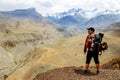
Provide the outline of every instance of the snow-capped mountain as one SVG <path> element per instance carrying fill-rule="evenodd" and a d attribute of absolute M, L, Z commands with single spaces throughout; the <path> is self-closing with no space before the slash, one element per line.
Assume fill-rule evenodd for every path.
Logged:
<path fill-rule="evenodd" d="M 49 14 L 49 15 L 44 17 L 39 13 L 34 9 L 36 8 L 29 8 L 27 9 L 19 9 L 11 11 L 0 11 L 0 14 L 4 14 L 10 16 L 20 18 L 35 19 L 35 20 L 38 19 L 43 19 L 45 18 L 53 23 L 58 24 L 58 25 L 68 27 L 70 26 L 83 27 L 81 28 L 86 27 L 92 26 L 95 27 L 105 27 L 113 23 L 120 22 L 120 11 L 119 9 L 115 10 L 108 10 L 110 9 L 103 10 L 93 9 L 95 10 L 90 10 L 76 9 L 74 8 L 67 11 L 66 11 L 59 13 L 53 14 Z"/>
<path fill-rule="evenodd" d="M 75 16 L 73 15 L 78 14 L 84 16 L 85 14 L 85 12 L 81 9 L 73 9 L 75 8 L 68 10 L 70 11 L 59 13 L 54 14 L 52 15 L 56 18 L 61 18 L 67 16 L 71 15 L 69 16 Z"/>
<path fill-rule="evenodd" d="M 103 14 L 92 18 L 89 20 L 84 24 L 83 25 L 83 26 L 87 26 L 100 27 L 105 27 L 113 23 L 120 22 L 120 14 Z"/>
<path fill-rule="evenodd" d="M 63 26 L 71 26 L 69 25 L 74 26 L 89 26 L 98 27 L 107 26 L 112 23 L 119 22 L 120 22 L 120 11 L 119 9 L 115 10 L 108 10 L 110 9 L 103 10 L 93 9 L 95 10 L 90 10 L 76 9 L 72 8 L 74 9 L 71 9 L 67 11 L 61 13 L 57 13 L 52 15 L 48 15 L 46 18 L 51 21 L 57 24 L 59 24 Z"/>
<path fill-rule="evenodd" d="M 90 18 L 104 14 L 120 14 L 120 10 L 119 9 L 115 10 L 108 10 L 110 9 L 102 10 L 95 9 L 93 10 L 85 10 L 81 9 L 77 8 L 79 9 L 72 8 L 74 9 L 70 9 L 70 10 L 59 13 L 52 14 L 48 14 L 48 16 L 51 16 L 55 18 L 59 18 L 59 19 L 63 17 L 71 15 L 71 16 L 75 16 L 73 15 L 78 14 L 85 18 Z"/>
<path fill-rule="evenodd" d="M 29 19 L 27 18 L 32 19 L 39 19 L 43 18 L 42 15 L 37 12 L 35 8 L 29 8 L 27 9 L 19 9 L 11 11 L 0 11 L 1 14 L 3 14 L 14 17 L 21 18 L 26 18 Z"/>
<path fill-rule="evenodd" d="M 81 17 L 86 17 L 87 18 L 88 17 L 87 14 L 88 13 L 91 11 L 86 11 L 81 9 L 77 9 L 73 8 L 74 9 L 71 9 L 67 11 L 65 11 L 61 13 L 50 14 L 47 16 L 52 16 L 52 17 L 60 19 L 61 18 L 67 16 L 73 16 L 77 14 L 83 16 Z"/>

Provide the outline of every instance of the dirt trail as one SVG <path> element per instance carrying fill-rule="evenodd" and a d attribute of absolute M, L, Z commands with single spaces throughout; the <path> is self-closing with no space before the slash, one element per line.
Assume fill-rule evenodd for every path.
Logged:
<path fill-rule="evenodd" d="M 96 71 L 93 67 L 88 73 L 84 73 L 84 69 L 83 69 L 79 67 L 65 67 L 63 68 L 59 68 L 51 70 L 41 74 L 39 74 L 33 79 L 36 80 L 120 80 L 120 75 L 119 77 L 120 73 L 120 70 L 108 70 L 102 69 L 100 70 L 100 74 L 98 74 L 97 76 Z"/>
<path fill-rule="evenodd" d="M 40 74 L 37 75 L 35 79 L 34 77 L 34 80 L 120 80 L 120 76 L 118 75 L 120 75 L 120 71 L 118 70 L 106 70 L 102 69 L 100 73 L 101 74 L 96 75 L 96 72 L 94 68 L 89 71 L 89 73 L 84 73 L 84 69 L 83 69 L 79 67 L 63 67 L 65 68 L 60 68 L 48 71 L 44 73 Z"/>

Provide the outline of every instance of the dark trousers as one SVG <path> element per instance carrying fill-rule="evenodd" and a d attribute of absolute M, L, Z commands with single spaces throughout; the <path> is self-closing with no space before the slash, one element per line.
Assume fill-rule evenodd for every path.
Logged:
<path fill-rule="evenodd" d="M 90 62 L 93 56 L 95 64 L 99 64 L 99 55 L 98 51 L 92 51 L 88 50 L 86 58 L 86 64 L 90 64 Z"/>

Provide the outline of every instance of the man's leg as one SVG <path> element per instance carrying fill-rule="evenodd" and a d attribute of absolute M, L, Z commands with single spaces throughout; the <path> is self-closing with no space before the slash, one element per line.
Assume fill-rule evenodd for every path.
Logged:
<path fill-rule="evenodd" d="M 86 59 L 85 72 L 87 72 L 89 68 L 90 60 L 91 62 L 92 55 L 90 51 L 88 51 L 87 54 Z"/>
<path fill-rule="evenodd" d="M 101 64 L 96 64 L 97 73 L 99 73 L 100 65 Z"/>
<path fill-rule="evenodd" d="M 88 70 L 89 66 L 89 64 L 86 64 L 85 66 L 85 70 Z"/>
<path fill-rule="evenodd" d="M 93 53 L 96 55 L 93 56 L 96 66 L 96 73 L 98 74 L 99 73 L 100 65 L 99 61 L 99 57 L 98 53 Z"/>

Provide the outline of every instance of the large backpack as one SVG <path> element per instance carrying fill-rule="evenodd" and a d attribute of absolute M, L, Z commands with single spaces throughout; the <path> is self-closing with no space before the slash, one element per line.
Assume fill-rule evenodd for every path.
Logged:
<path fill-rule="evenodd" d="M 104 36 L 104 34 L 102 33 L 98 33 L 100 34 L 95 34 L 94 38 L 94 42 L 95 44 L 99 44 L 98 51 L 99 49 L 100 55 L 101 55 L 103 51 L 107 50 L 108 48 L 107 42 L 103 42 L 102 40 Z"/>

